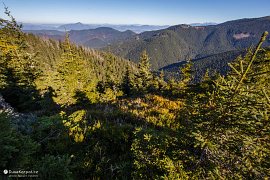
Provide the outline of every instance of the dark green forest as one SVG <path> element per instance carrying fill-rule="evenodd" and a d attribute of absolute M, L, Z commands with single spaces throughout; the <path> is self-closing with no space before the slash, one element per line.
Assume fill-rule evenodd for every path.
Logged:
<path fill-rule="evenodd" d="M 199 81 L 194 81 L 194 61 L 188 61 L 178 70 L 179 78 L 165 78 L 165 72 L 155 73 L 151 71 L 150 59 L 146 51 L 142 51 L 137 64 L 116 56 L 108 52 L 99 51 L 72 44 L 67 33 L 64 41 L 51 40 L 24 33 L 6 8 L 9 19 L 0 19 L 0 169 L 23 170 L 36 170 L 40 179 L 181 179 L 270 179 L 270 48 L 263 45 L 268 36 L 268 32 L 264 32 L 256 47 L 251 48 L 233 61 L 227 61 L 230 68 L 226 74 L 206 71 Z M 205 66 L 197 63 L 195 70 Z"/>

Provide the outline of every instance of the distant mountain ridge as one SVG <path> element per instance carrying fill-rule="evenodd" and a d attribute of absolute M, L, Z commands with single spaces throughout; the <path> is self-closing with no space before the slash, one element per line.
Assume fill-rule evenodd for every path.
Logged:
<path fill-rule="evenodd" d="M 82 30 L 86 29 L 90 29 L 94 28 L 89 25 L 84 24 L 80 22 L 77 23 L 69 24 L 65 24 L 58 27 L 57 29 L 60 30 L 68 30 L 66 31 L 75 30 Z"/>
<path fill-rule="evenodd" d="M 130 24 L 132 25 L 126 24 L 84 24 L 80 22 L 76 22 L 78 23 L 61 24 L 63 25 L 57 24 L 39 24 L 23 23 L 23 30 L 27 31 L 31 30 L 54 30 L 63 31 L 78 30 L 95 29 L 101 27 L 107 27 L 115 29 L 119 31 L 123 31 L 130 30 L 134 32 L 139 33 L 146 31 L 150 31 L 168 28 L 170 26 L 166 25 L 146 25 Z"/>
<path fill-rule="evenodd" d="M 136 33 L 133 32 L 128 30 L 123 32 L 116 30 L 112 28 L 104 27 L 100 27 L 95 29 L 81 30 L 71 30 L 69 33 L 71 41 L 75 42 L 75 43 L 83 45 L 88 47 L 95 48 L 99 48 L 104 47 L 109 44 L 120 41 L 123 41 L 132 36 L 136 34 Z"/>
<path fill-rule="evenodd" d="M 87 47 L 94 48 L 100 48 L 105 47 L 110 44 L 125 40 L 130 37 L 135 35 L 136 33 L 133 32 L 129 30 L 123 32 L 116 30 L 112 28 L 104 27 L 100 27 L 95 29 L 81 30 L 74 30 L 68 31 L 70 38 L 71 41 L 79 45 L 83 45 Z M 37 35 L 41 37 L 50 38 L 58 40 L 63 40 L 65 36 L 65 32 L 61 31 L 53 30 L 25 30 L 26 33 L 31 33 Z"/>
<path fill-rule="evenodd" d="M 169 27 L 168 29 L 146 32 L 131 37 L 126 41 L 110 45 L 107 49 L 108 49 L 115 54 L 137 62 L 142 51 L 146 49 L 151 59 L 152 69 L 156 70 L 170 64 L 182 61 L 191 57 L 191 59 L 205 57 L 214 54 L 222 53 L 224 52 L 244 49 L 256 44 L 264 31 L 270 31 L 270 16 L 248 19 L 243 19 L 225 22 L 217 25 L 201 26 L 194 26 L 183 24 Z M 269 38 L 264 45 L 269 47 L 270 43 Z"/>

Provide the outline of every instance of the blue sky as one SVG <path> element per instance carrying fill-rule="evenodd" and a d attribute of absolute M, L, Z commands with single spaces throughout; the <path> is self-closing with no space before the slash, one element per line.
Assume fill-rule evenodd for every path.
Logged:
<path fill-rule="evenodd" d="M 270 0 L 189 0 L 0 0 L 6 4 L 11 11 L 13 16 L 19 21 L 23 22 L 38 23 L 73 23 L 77 22 L 88 23 L 100 23 L 123 24 L 139 24 L 172 25 L 186 23 L 213 22 L 222 22 L 242 18 L 246 18 L 266 16 L 270 16 Z M 0 7 L 0 16 L 3 16 L 4 7 L 1 2 Z"/>

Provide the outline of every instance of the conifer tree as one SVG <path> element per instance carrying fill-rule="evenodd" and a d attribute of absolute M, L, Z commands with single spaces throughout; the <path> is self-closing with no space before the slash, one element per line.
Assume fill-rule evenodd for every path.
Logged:
<path fill-rule="evenodd" d="M 138 72 L 136 76 L 137 86 L 138 89 L 141 90 L 145 91 L 149 87 L 151 79 L 152 79 L 152 74 L 150 68 L 150 61 L 147 52 L 144 50 L 141 55 L 138 67 Z"/>
<path fill-rule="evenodd" d="M 61 58 L 56 66 L 56 73 L 54 78 L 53 85 L 57 95 L 56 99 L 57 103 L 64 105 L 70 105 L 76 103 L 76 93 L 80 91 L 85 93 L 90 99 L 93 98 L 93 101 L 96 97 L 95 92 L 95 80 L 96 80 L 93 76 L 92 71 L 88 65 L 87 61 L 84 60 L 78 53 L 77 49 L 71 44 L 69 39 L 69 35 L 67 33 L 65 40 L 62 45 L 63 51 Z"/>
<path fill-rule="evenodd" d="M 123 78 L 122 89 L 125 94 L 129 96 L 131 94 L 132 86 L 132 82 L 130 68 L 128 65 L 126 68 L 126 70 L 125 74 Z"/>
<path fill-rule="evenodd" d="M 192 65 L 193 65 L 191 61 L 192 60 L 188 60 L 183 68 L 180 69 L 181 75 L 181 79 L 180 84 L 183 86 L 189 85 L 188 84 L 192 79 Z"/>
<path fill-rule="evenodd" d="M 165 90 L 165 88 L 167 84 L 165 81 L 165 75 L 163 70 L 161 70 L 158 80 L 158 90 Z"/>

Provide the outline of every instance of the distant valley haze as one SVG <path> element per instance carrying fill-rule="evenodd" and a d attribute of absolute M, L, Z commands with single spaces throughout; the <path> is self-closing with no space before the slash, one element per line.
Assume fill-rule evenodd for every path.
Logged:
<path fill-rule="evenodd" d="M 79 22 L 75 23 L 59 24 L 52 24 L 32 23 L 27 23 L 21 22 L 21 23 L 23 26 L 23 30 L 54 30 L 63 31 L 78 30 L 95 29 L 101 27 L 108 27 L 113 28 L 120 31 L 124 31 L 129 30 L 139 33 L 146 31 L 150 31 L 155 30 L 164 29 L 170 26 L 168 25 L 151 25 L 131 24 L 109 24 L 105 23 L 101 24 L 86 24 Z"/>

